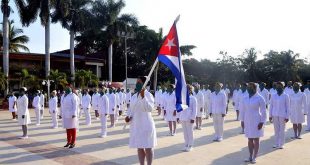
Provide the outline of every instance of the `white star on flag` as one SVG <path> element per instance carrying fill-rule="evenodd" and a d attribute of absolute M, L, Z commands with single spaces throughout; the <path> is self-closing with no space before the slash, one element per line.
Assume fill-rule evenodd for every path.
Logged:
<path fill-rule="evenodd" d="M 176 46 L 173 41 L 174 41 L 174 38 L 171 39 L 173 40 L 169 40 L 168 38 L 168 43 L 164 46 L 168 46 L 169 47 L 169 51 L 170 51 L 172 46 Z"/>

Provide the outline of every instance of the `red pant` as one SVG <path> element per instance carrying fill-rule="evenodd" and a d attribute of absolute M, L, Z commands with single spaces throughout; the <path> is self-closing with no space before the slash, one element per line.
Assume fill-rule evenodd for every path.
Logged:
<path fill-rule="evenodd" d="M 67 143 L 70 144 L 75 144 L 76 138 L 76 128 L 71 128 L 73 129 L 66 129 L 67 135 Z"/>

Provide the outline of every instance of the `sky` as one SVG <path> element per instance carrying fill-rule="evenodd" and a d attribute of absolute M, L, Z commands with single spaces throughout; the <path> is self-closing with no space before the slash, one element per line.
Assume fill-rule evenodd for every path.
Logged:
<path fill-rule="evenodd" d="M 164 35 L 167 34 L 175 18 L 180 14 L 181 16 L 177 25 L 180 45 L 188 44 L 198 46 L 193 51 L 193 57 L 197 59 L 209 59 L 213 61 L 222 56 L 218 55 L 220 51 L 227 51 L 229 55 L 236 57 L 244 52 L 244 50 L 253 47 L 259 51 L 259 59 L 263 58 L 263 55 L 271 50 L 280 51 L 290 49 L 304 58 L 310 58 L 310 1 L 306 0 L 190 0 L 126 0 L 126 6 L 122 13 L 130 13 L 135 15 L 139 20 L 141 25 L 145 25 L 156 31 L 162 27 L 164 31 Z M 23 28 L 26 35 L 30 36 L 30 41 L 27 45 L 32 53 L 44 53 L 44 29 L 38 21 L 27 28 Z M 58 23 L 51 26 L 51 52 L 69 48 L 69 32 L 61 27 Z M 13 8 L 14 12 L 11 16 L 15 21 L 17 28 L 21 26 L 13 0 L 10 3 Z M 2 22 L 2 12 L 0 15 Z"/>

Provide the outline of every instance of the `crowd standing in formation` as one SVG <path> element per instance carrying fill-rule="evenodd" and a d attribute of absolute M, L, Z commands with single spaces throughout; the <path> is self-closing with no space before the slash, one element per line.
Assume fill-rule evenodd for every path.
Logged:
<path fill-rule="evenodd" d="M 286 86 L 284 82 L 274 82 L 270 90 L 266 90 L 266 84 L 262 82 L 258 83 L 247 83 L 235 84 L 232 94 L 229 88 L 221 83 L 215 83 L 212 93 L 208 85 L 202 85 L 196 84 L 187 86 L 190 94 L 189 107 L 181 112 L 177 113 L 175 105 L 176 99 L 174 90 L 175 85 L 171 84 L 162 88 L 159 85 L 154 95 L 147 90 L 143 88 L 146 77 L 140 77 L 137 81 L 134 91 L 119 89 L 103 85 L 90 91 L 89 89 L 75 90 L 71 85 L 67 85 L 63 93 L 59 96 L 56 91 L 52 91 L 50 99 L 48 102 L 49 113 L 52 119 L 52 128 L 58 128 L 58 120 L 61 119 L 62 123 L 62 127 L 66 129 L 67 137 L 67 143 L 64 147 L 75 148 L 76 138 L 82 116 L 85 116 L 85 125 L 92 125 L 91 109 L 95 112 L 95 119 L 100 120 L 101 124 L 101 128 L 99 136 L 103 138 L 108 135 L 108 128 L 114 127 L 120 116 L 125 115 L 125 119 L 126 125 L 130 125 L 129 148 L 137 148 L 138 156 L 140 164 L 144 164 L 146 158 L 147 164 L 151 164 L 154 156 L 154 152 L 153 148 L 157 145 L 157 138 L 154 120 L 151 112 L 156 109 L 158 115 L 162 117 L 167 123 L 169 129 L 168 136 L 175 136 L 176 132 L 177 122 L 182 125 L 185 143 L 183 151 L 189 152 L 193 149 L 194 143 L 194 129 L 201 131 L 203 119 L 212 118 L 214 127 L 214 141 L 221 142 L 224 138 L 223 134 L 225 117 L 228 109 L 229 100 L 231 100 L 233 107 L 236 112 L 236 121 L 241 121 L 241 134 L 248 138 L 249 158 L 244 161 L 248 162 L 255 163 L 258 154 L 260 137 L 264 137 L 264 127 L 267 122 L 273 123 L 274 128 L 275 142 L 273 147 L 277 149 L 283 149 L 285 142 L 285 127 L 288 121 L 292 122 L 294 133 L 291 139 L 302 139 L 301 135 L 302 125 L 305 121 L 305 117 L 307 114 L 307 126 L 306 130 L 310 132 L 310 80 L 301 91 L 302 84 L 298 82 L 293 83 L 289 81 Z M 24 87 L 19 90 L 18 98 L 12 92 L 8 99 L 9 103 L 9 110 L 12 114 L 13 120 L 18 120 L 18 124 L 22 126 L 23 135 L 19 138 L 24 139 L 28 138 L 28 126 L 31 122 L 28 107 L 29 101 L 26 94 L 27 89 Z M 32 104 L 36 117 L 36 126 L 40 125 L 40 121 L 44 116 L 44 96 L 40 90 L 36 91 Z M 107 127 L 108 117 L 111 125 Z"/>

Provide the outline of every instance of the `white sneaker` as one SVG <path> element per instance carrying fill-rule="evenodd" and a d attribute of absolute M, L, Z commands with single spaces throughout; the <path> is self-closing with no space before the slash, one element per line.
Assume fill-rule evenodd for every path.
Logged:
<path fill-rule="evenodd" d="M 186 146 L 181 150 L 185 152 L 187 150 L 188 146 Z"/>
<path fill-rule="evenodd" d="M 28 139 L 28 136 L 22 136 L 20 137 L 18 138 L 20 139 Z"/>
<path fill-rule="evenodd" d="M 223 138 L 219 138 L 217 141 L 219 142 L 223 141 Z"/>
<path fill-rule="evenodd" d="M 277 149 L 284 149 L 284 147 L 282 146 L 278 146 Z"/>
<path fill-rule="evenodd" d="M 101 136 L 98 136 L 102 138 L 107 137 L 107 135 L 99 135 Z"/>
<path fill-rule="evenodd" d="M 256 159 L 255 158 L 251 160 L 251 162 L 252 164 L 256 164 Z"/>
<path fill-rule="evenodd" d="M 186 150 L 186 152 L 189 152 L 193 150 L 193 147 L 189 146 Z"/>

